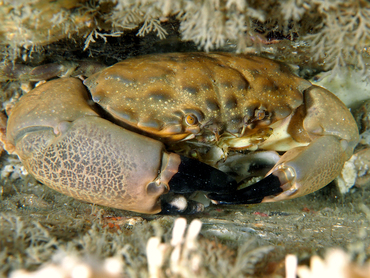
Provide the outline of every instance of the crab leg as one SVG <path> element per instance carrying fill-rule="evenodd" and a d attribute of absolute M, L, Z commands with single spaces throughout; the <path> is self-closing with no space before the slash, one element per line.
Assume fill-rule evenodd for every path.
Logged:
<path fill-rule="evenodd" d="M 315 86 L 313 86 L 304 93 L 305 100 L 304 113 L 298 113 L 292 117 L 291 124 L 294 124 L 294 130 L 301 130 L 299 135 L 291 134 L 293 138 L 299 136 L 302 138 L 303 129 L 311 142 L 307 146 L 294 148 L 286 152 L 269 172 L 264 179 L 253 185 L 229 194 L 209 194 L 208 196 L 215 204 L 242 204 L 279 201 L 299 197 L 313 192 L 323 187 L 332 181 L 340 172 L 343 167 L 344 162 L 348 160 L 353 152 L 354 147 L 357 143 L 359 137 L 356 123 L 349 111 L 339 99 L 325 89 Z M 327 111 L 333 111 L 329 118 Z"/>

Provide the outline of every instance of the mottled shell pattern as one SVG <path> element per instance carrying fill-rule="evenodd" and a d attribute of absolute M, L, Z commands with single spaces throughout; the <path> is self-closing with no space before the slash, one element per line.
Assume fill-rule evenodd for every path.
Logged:
<path fill-rule="evenodd" d="M 140 130 L 154 137 L 170 142 L 195 138 L 209 142 L 221 142 L 223 137 L 230 137 L 237 138 L 250 136 L 254 133 L 289 115 L 299 106 L 303 103 L 302 91 L 311 86 L 309 82 L 292 74 L 288 66 L 271 60 L 259 57 L 239 54 L 217 53 L 179 53 L 173 54 L 165 54 L 151 55 L 149 59 L 145 56 L 125 60 L 90 77 L 85 83 L 92 95 L 93 100 L 111 114 L 120 124 L 135 130 Z"/>

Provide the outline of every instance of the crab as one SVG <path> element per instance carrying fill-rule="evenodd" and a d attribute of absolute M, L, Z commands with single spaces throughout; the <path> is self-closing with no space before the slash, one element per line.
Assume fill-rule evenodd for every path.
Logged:
<path fill-rule="evenodd" d="M 359 139 L 357 126 L 351 114 L 344 104 L 330 92 L 294 75 L 287 65 L 261 57 L 228 53 L 169 53 L 130 58 L 104 69 L 82 81 L 78 78 L 61 78 L 49 81 L 37 87 L 22 97 L 12 110 L 7 123 L 7 138 L 29 173 L 42 183 L 60 192 L 80 200 L 111 207 L 148 214 L 163 212 L 167 213 L 198 212 L 202 207 L 195 201 L 187 201 L 183 207 L 175 204 L 181 197 L 197 191 L 204 191 L 212 202 L 218 204 L 244 204 L 279 201 L 299 197 L 317 190 L 331 182 L 340 172 L 344 164 L 350 157 Z M 243 188 L 234 176 L 220 170 L 219 164 L 251 152 L 270 150 L 285 152 L 263 179 L 252 185 Z"/>

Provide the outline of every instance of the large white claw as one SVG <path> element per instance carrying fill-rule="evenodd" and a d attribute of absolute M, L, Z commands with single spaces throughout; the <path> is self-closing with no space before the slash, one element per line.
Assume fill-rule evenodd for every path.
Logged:
<path fill-rule="evenodd" d="M 210 194 L 207 196 L 216 203 L 225 204 L 271 202 L 295 198 L 318 190 L 332 181 L 340 172 L 344 164 L 350 157 L 359 139 L 358 129 L 355 121 L 350 112 L 340 100 L 326 89 L 316 86 L 312 86 L 304 92 L 305 102 L 291 118 L 290 129 L 292 138 L 298 141 L 308 140 L 309 145 L 294 148 L 286 152 L 264 178 L 260 182 L 231 194 Z"/>

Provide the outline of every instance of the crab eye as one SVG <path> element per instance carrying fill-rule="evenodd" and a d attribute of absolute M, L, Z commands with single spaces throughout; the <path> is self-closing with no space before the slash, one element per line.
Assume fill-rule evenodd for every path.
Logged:
<path fill-rule="evenodd" d="M 198 124 L 198 118 L 193 114 L 188 114 L 186 115 L 185 116 L 185 123 L 190 126 L 194 126 L 194 125 Z"/>
<path fill-rule="evenodd" d="M 255 115 L 254 115 L 256 120 L 262 120 L 264 119 L 266 115 L 265 111 L 260 109 L 256 109 L 255 111 Z"/>

